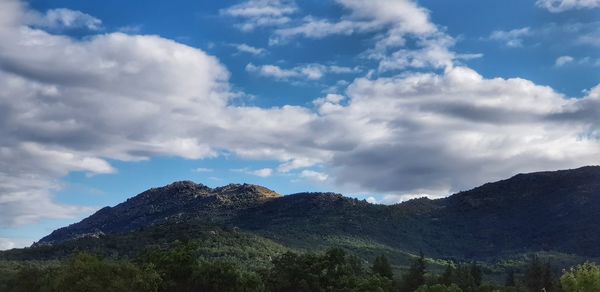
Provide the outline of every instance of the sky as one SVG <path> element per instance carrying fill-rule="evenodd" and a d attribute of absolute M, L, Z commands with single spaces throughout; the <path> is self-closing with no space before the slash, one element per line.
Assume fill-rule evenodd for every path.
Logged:
<path fill-rule="evenodd" d="M 0 249 L 28 246 L 53 230 L 85 218 L 103 206 L 113 206 L 142 191 L 179 180 L 190 180 L 213 187 L 244 182 L 263 185 L 283 194 L 307 191 L 333 191 L 375 203 L 392 204 L 424 195 L 435 199 L 524 172 L 564 169 L 600 164 L 600 0 L 508 0 L 504 1 L 362 0 L 248 0 L 240 1 L 0 0 L 0 233 Z"/>

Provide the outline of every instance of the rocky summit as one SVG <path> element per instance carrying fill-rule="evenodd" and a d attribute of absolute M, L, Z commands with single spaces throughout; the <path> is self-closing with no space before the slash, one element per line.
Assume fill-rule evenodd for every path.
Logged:
<path fill-rule="evenodd" d="M 248 184 L 231 184 L 213 189 L 204 185 L 188 181 L 179 181 L 163 187 L 153 188 L 141 193 L 114 207 L 104 207 L 94 214 L 78 223 L 56 230 L 36 243 L 37 245 L 52 244 L 87 236 L 96 236 L 109 233 L 121 233 L 135 230 L 147 226 L 168 223 L 174 223 L 196 220 L 220 221 L 242 210 L 258 205 L 275 198 L 281 197 L 281 195 L 271 190 L 261 186 Z"/>

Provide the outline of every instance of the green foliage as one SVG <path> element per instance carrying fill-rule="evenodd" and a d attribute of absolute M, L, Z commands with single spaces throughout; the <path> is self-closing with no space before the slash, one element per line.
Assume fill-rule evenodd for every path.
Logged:
<path fill-rule="evenodd" d="M 14 292 L 33 292 L 37 291 L 60 292 L 90 292 L 113 291 L 117 292 L 138 291 L 156 291 L 161 280 L 158 274 L 150 267 L 140 267 L 128 262 L 121 262 L 105 261 L 91 255 L 82 253 L 74 257 L 61 266 L 49 268 L 27 267 L 20 269 L 9 284 L 7 291 Z"/>
<path fill-rule="evenodd" d="M 464 291 L 455 284 L 451 284 L 447 286 L 445 285 L 439 284 L 435 284 L 437 285 L 427 286 L 429 285 L 424 285 L 418 288 L 415 292 L 461 292 Z"/>
<path fill-rule="evenodd" d="M 515 278 L 515 272 L 513 269 L 509 269 L 511 270 L 508 270 L 505 281 L 505 286 L 508 287 L 515 287 L 517 286 Z"/>
<path fill-rule="evenodd" d="M 80 254 L 71 260 L 57 271 L 53 276 L 52 283 L 56 291 L 62 291 L 66 292 L 71 291 L 91 292 L 98 291 L 157 291 L 160 278 L 158 274 L 150 267 L 140 268 L 131 263 L 125 262 L 118 262 L 104 261 L 94 256 L 87 254 Z"/>
<path fill-rule="evenodd" d="M 193 244 L 187 243 L 185 244 L 181 244 L 167 251 L 163 251 L 158 249 L 152 249 L 147 251 L 142 258 L 142 263 L 148 264 L 156 268 L 163 281 L 161 284 L 162 291 L 181 291 L 187 289 L 190 285 L 190 280 L 198 265 L 194 252 L 197 247 Z"/>
<path fill-rule="evenodd" d="M 195 270 L 191 277 L 190 285 L 194 291 L 218 292 L 222 291 L 241 292 L 255 292 L 264 291 L 264 286 L 261 278 L 257 275 L 255 273 L 243 272 L 233 264 L 219 261 L 215 262 L 209 262 L 201 264 L 199 268 Z"/>
<path fill-rule="evenodd" d="M 371 269 L 373 273 L 381 276 L 384 277 L 391 279 L 393 278 L 393 273 L 392 268 L 389 262 L 385 256 L 386 255 L 381 255 L 376 258 L 375 259 L 373 265 Z"/>
<path fill-rule="evenodd" d="M 421 252 L 419 257 L 414 260 L 410 267 L 408 271 L 403 278 L 403 282 L 404 288 L 408 291 L 413 291 L 425 284 L 426 264 L 424 256 L 422 252 Z"/>
<path fill-rule="evenodd" d="M 391 290 L 392 280 L 378 275 L 367 274 L 364 270 L 361 263 L 357 258 L 347 254 L 343 249 L 335 248 L 327 251 L 324 255 L 287 253 L 278 258 L 273 261 L 273 268 L 266 274 L 267 287 L 269 291 L 387 291 Z"/>
<path fill-rule="evenodd" d="M 330 249 L 323 253 L 303 253 L 287 252 L 274 257 L 269 266 L 256 269 L 241 266 L 237 263 L 222 260 L 204 259 L 204 247 L 198 242 L 180 242 L 168 247 L 150 249 L 134 261 L 113 260 L 82 253 L 62 262 L 45 263 L 33 262 L 26 263 L 0 262 L 0 292 L 39 292 L 152 291 L 158 292 L 187 291 L 277 292 L 281 291 L 300 292 L 307 291 L 326 292 L 389 292 L 393 291 L 410 292 L 491 292 L 560 291 L 552 276 L 552 271 L 549 265 L 536 257 L 531 258 L 521 281 L 517 281 L 514 271 L 510 269 L 505 286 L 483 282 L 483 269 L 475 263 L 462 263 L 448 265 L 444 273 L 438 276 L 428 271 L 423 253 L 413 261 L 410 268 L 402 276 L 402 281 L 397 281 L 385 256 L 377 256 L 369 268 L 365 268 L 365 261 L 340 248 Z M 600 267 L 590 262 L 567 270 L 560 279 L 564 292 L 579 292 L 600 291 Z"/>
<path fill-rule="evenodd" d="M 561 285 L 564 291 L 569 292 L 593 292 L 600 291 L 600 268 L 596 264 L 588 262 L 570 269 L 563 274 L 560 279 Z"/>
<path fill-rule="evenodd" d="M 235 264 L 221 261 L 203 262 L 198 262 L 199 247 L 197 243 L 191 243 L 181 243 L 173 248 L 166 250 L 155 249 L 149 250 L 142 256 L 141 262 L 155 267 L 163 280 L 160 291 L 170 292 L 171 291 L 204 291 L 208 292 L 215 291 L 230 291 L 235 292 L 240 291 L 264 291 L 264 287 L 261 279 L 257 274 L 240 270 Z"/>
<path fill-rule="evenodd" d="M 544 263 L 535 255 L 531 257 L 525 273 L 525 280 L 524 280 L 526 288 L 531 292 L 535 292 L 544 291 L 548 292 L 555 291 L 556 286 L 554 282 L 552 269 L 548 263 Z"/>
<path fill-rule="evenodd" d="M 473 292 L 477 291 L 481 284 L 482 280 L 482 273 L 480 267 L 474 263 L 466 265 L 459 264 L 456 268 L 451 269 L 450 282 L 454 283 L 464 291 L 467 292 Z"/>

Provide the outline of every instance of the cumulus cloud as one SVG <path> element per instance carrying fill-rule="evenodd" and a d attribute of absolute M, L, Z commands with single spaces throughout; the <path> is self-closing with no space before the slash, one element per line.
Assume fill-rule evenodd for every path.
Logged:
<path fill-rule="evenodd" d="M 561 67 L 564 66 L 568 64 L 597 67 L 600 66 L 600 59 L 593 58 L 589 56 L 577 58 L 570 56 L 560 56 L 555 60 L 555 64 L 553 64 L 557 67 Z"/>
<path fill-rule="evenodd" d="M 223 15 L 236 18 L 243 20 L 238 26 L 242 31 L 250 31 L 256 28 L 261 27 L 278 26 L 287 23 L 291 20 L 289 16 L 297 11 L 297 7 L 293 1 L 279 0 L 250 0 L 219 11 Z"/>
<path fill-rule="evenodd" d="M 490 40 L 498 41 L 504 43 L 508 47 L 515 48 L 524 46 L 523 45 L 524 38 L 532 35 L 532 30 L 528 27 L 522 27 L 524 28 L 514 29 L 509 31 L 497 30 L 491 33 L 489 37 Z"/>
<path fill-rule="evenodd" d="M 35 26 L 42 27 L 54 30 L 73 29 L 82 28 L 95 31 L 102 29 L 102 22 L 101 20 L 83 12 L 64 8 L 57 9 L 48 10 L 44 15 L 30 10 L 26 15 L 29 24 Z"/>
<path fill-rule="evenodd" d="M 261 177 L 268 177 L 272 175 L 273 173 L 273 169 L 269 168 L 264 168 L 256 170 L 249 172 L 253 175 Z"/>
<path fill-rule="evenodd" d="M 295 27 L 278 29 L 275 34 L 281 37 L 287 37 L 302 36 L 312 38 L 321 38 L 330 35 L 340 34 L 347 35 L 368 31 L 378 30 L 387 27 L 392 27 L 392 34 L 412 34 L 419 35 L 432 33 L 436 31 L 436 27 L 429 20 L 428 12 L 411 1 L 402 0 L 398 1 L 386 0 L 369 1 L 369 2 L 354 0 L 339 0 L 336 1 L 351 13 L 346 18 L 338 21 L 331 21 L 310 17 L 306 17 L 303 24 Z"/>
<path fill-rule="evenodd" d="M 451 65 L 457 57 L 449 48 L 454 45 L 454 40 L 442 31 L 434 24 L 430 20 L 428 11 L 411 0 L 382 0 L 370 1 L 348 0 L 337 0 L 338 4 L 342 6 L 349 13 L 336 20 L 321 19 L 310 16 L 305 17 L 300 25 L 280 28 L 276 30 L 270 41 L 271 44 L 280 44 L 293 37 L 302 37 L 319 39 L 332 35 L 349 35 L 363 33 L 376 33 L 375 46 L 364 54 L 368 58 L 380 61 L 379 69 L 383 71 L 400 70 L 411 67 L 418 68 L 432 67 L 437 68 L 444 68 Z M 419 49 L 414 50 L 406 48 L 408 38 L 414 41 Z"/>
<path fill-rule="evenodd" d="M 442 75 L 430 74 L 414 74 L 391 78 L 370 79 L 358 79 L 348 88 L 349 104 L 342 110 L 329 115 L 329 120 L 336 116 L 347 123 L 361 122 L 357 127 L 361 132 L 373 135 L 369 140 L 348 151 L 338 151 L 327 164 L 334 180 L 341 184 L 368 186 L 382 192 L 409 192 L 423 188 L 453 191 L 464 189 L 488 181 L 508 176 L 515 172 L 572 167 L 599 162 L 598 151 L 600 143 L 595 137 L 592 120 L 583 121 L 583 115 L 591 118 L 592 114 L 570 116 L 574 119 L 559 121 L 553 117 L 559 113 L 572 111 L 572 107 L 593 99 L 593 94 L 578 100 L 567 99 L 550 88 L 537 85 L 525 79 L 485 79 L 474 71 L 464 67 L 455 67 Z M 597 108 L 597 104 L 590 104 L 588 108 Z"/>
<path fill-rule="evenodd" d="M 323 182 L 327 180 L 328 176 L 327 174 L 320 172 L 319 172 L 312 170 L 304 170 L 300 173 L 300 177 L 304 178 L 317 182 Z"/>
<path fill-rule="evenodd" d="M 240 44 L 236 44 L 234 45 L 238 52 L 243 53 L 245 53 L 257 56 L 257 55 L 261 55 L 266 53 L 266 50 L 262 48 L 259 48 L 248 45 L 244 43 Z"/>
<path fill-rule="evenodd" d="M 537 0 L 536 5 L 549 11 L 555 13 L 563 12 L 568 10 L 583 9 L 591 9 L 600 7 L 600 0 Z"/>
<path fill-rule="evenodd" d="M 319 64 L 310 64 L 294 67 L 290 69 L 284 69 L 276 65 L 263 65 L 257 66 L 249 62 L 246 67 L 246 71 L 257 73 L 262 76 L 270 77 L 281 80 L 287 80 L 293 78 L 301 78 L 311 80 L 316 80 L 320 79 L 327 74 L 347 74 L 360 72 L 360 68 L 353 68 L 333 65 L 331 66 L 327 66 Z"/>
<path fill-rule="evenodd" d="M 260 177 L 264 178 L 269 177 L 274 174 L 273 173 L 273 169 L 269 168 L 256 169 L 254 170 L 246 168 L 242 168 L 238 169 L 231 169 L 231 171 L 238 172 L 246 174 Z"/>
<path fill-rule="evenodd" d="M 557 58 L 555 62 L 555 66 L 560 67 L 565 65 L 574 61 L 574 58 L 570 56 L 561 56 Z"/>

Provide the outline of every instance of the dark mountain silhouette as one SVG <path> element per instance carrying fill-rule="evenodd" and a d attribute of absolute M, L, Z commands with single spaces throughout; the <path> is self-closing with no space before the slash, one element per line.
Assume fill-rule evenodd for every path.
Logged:
<path fill-rule="evenodd" d="M 177 182 L 167 186 L 148 190 L 114 207 L 106 207 L 78 223 L 57 230 L 40 240 L 35 246 L 68 244 L 79 238 L 98 237 L 98 241 L 109 235 L 126 234 L 149 228 L 167 228 L 172 236 L 179 231 L 172 226 L 179 224 L 207 224 L 230 230 L 239 230 L 289 247 L 307 250 L 351 242 L 356 246 L 376 247 L 391 252 L 417 253 L 420 249 L 431 257 L 488 260 L 494 260 L 513 254 L 546 251 L 590 257 L 600 257 L 600 166 L 591 166 L 570 170 L 521 174 L 508 179 L 488 184 L 441 199 L 433 200 L 421 198 L 390 206 L 373 204 L 331 193 L 304 193 L 282 196 L 264 187 L 245 184 L 235 184 L 213 189 L 193 182 Z"/>

